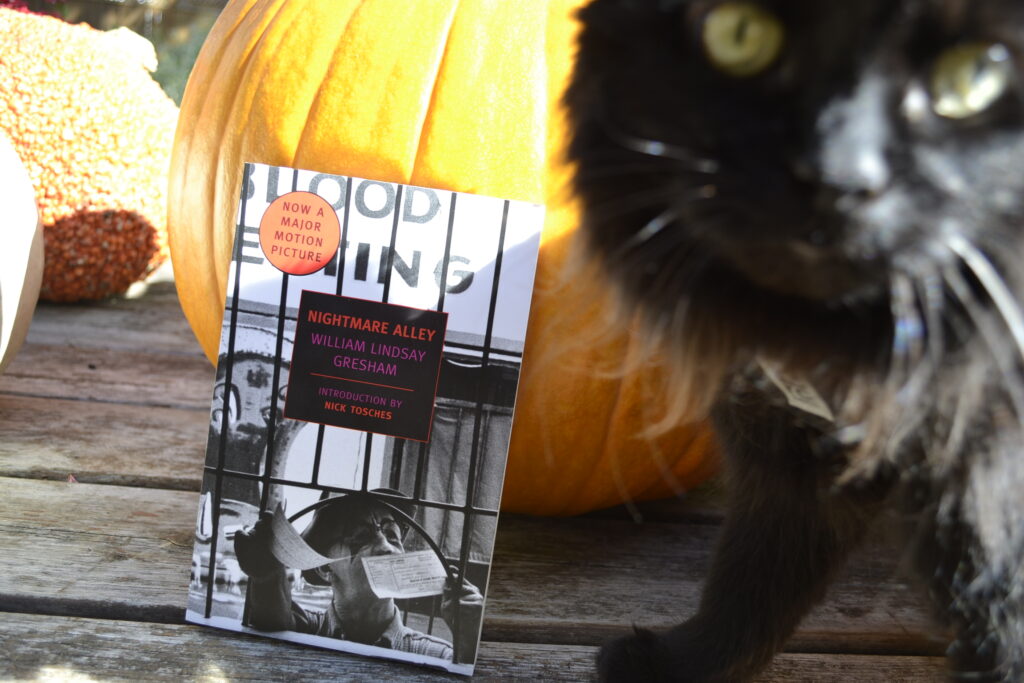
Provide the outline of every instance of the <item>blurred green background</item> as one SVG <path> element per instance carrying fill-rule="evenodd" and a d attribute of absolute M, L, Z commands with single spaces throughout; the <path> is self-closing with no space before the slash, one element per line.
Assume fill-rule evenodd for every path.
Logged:
<path fill-rule="evenodd" d="M 182 92 L 199 50 L 206 36 L 227 0 L 60 0 L 54 3 L 43 0 L 28 0 L 27 4 L 33 10 L 59 16 L 72 23 L 85 22 L 99 29 L 106 30 L 124 26 L 129 28 L 150 40 L 156 48 L 159 65 L 154 77 L 174 101 L 180 105 Z"/>

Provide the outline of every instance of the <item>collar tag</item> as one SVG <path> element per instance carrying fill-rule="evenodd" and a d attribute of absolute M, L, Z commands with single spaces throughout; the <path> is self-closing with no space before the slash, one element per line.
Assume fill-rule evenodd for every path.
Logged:
<path fill-rule="evenodd" d="M 833 423 L 835 422 L 835 417 L 831 409 L 814 387 L 807 381 L 786 375 L 778 366 L 763 360 L 757 361 L 767 377 L 783 393 L 789 405 L 803 412 L 811 414 Z"/>

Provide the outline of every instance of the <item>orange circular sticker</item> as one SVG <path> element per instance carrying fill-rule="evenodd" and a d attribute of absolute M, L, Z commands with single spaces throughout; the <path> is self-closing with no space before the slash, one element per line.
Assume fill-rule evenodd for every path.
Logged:
<path fill-rule="evenodd" d="M 340 224 L 334 209 L 325 199 L 313 193 L 298 191 L 280 196 L 269 205 L 260 223 L 259 231 L 261 248 L 269 261 L 281 271 L 295 275 L 305 275 L 313 273 L 325 267 L 336 254 L 340 241 Z"/>

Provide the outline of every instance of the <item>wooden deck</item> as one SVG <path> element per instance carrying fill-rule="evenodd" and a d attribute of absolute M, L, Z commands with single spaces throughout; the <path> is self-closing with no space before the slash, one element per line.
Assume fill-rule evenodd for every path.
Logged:
<path fill-rule="evenodd" d="M 31 680 L 78 675 L 78 680 L 201 679 L 248 680 L 457 680 L 461 677 L 184 624 L 184 617 L 213 373 L 181 315 L 172 283 L 156 281 L 140 298 L 121 298 L 90 305 L 40 305 L 26 345 L 0 381 L 0 679 Z M 500 522 L 476 677 L 482 679 L 589 680 L 598 643 L 637 624 L 658 628 L 678 621 L 695 608 L 719 515 L 708 504 L 674 501 L 645 506 L 641 525 L 614 511 L 582 518 L 544 519 L 505 515 Z M 764 677 L 763 681 L 941 681 L 943 644 L 934 637 L 922 599 L 896 578 L 898 550 L 875 544 L 861 553 Z"/>

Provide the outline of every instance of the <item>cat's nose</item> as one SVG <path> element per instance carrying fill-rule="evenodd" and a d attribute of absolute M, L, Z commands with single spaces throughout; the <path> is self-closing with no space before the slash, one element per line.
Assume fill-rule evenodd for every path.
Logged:
<path fill-rule="evenodd" d="M 881 194 L 891 181 L 892 176 L 889 164 L 882 154 L 866 149 L 850 150 L 842 169 L 837 168 L 834 163 L 831 168 L 825 169 L 820 164 L 801 158 L 794 160 L 791 165 L 793 176 L 804 185 L 818 187 L 817 194 L 830 198 L 830 205 L 842 209 L 854 208 L 845 205 L 864 201 Z"/>
<path fill-rule="evenodd" d="M 819 174 L 818 181 L 851 200 L 862 200 L 879 194 L 892 182 L 892 168 L 887 157 L 892 133 L 887 104 L 886 85 L 882 77 L 865 77 L 850 93 L 837 96 L 825 106 L 818 119 L 815 132 L 817 139 L 814 146 L 817 157 L 815 165 Z"/>
<path fill-rule="evenodd" d="M 835 163 L 823 179 L 839 193 L 841 203 L 844 197 L 850 200 L 864 200 L 879 195 L 890 183 L 892 175 L 889 164 L 880 150 L 871 148 L 845 149 L 841 166 Z"/>

